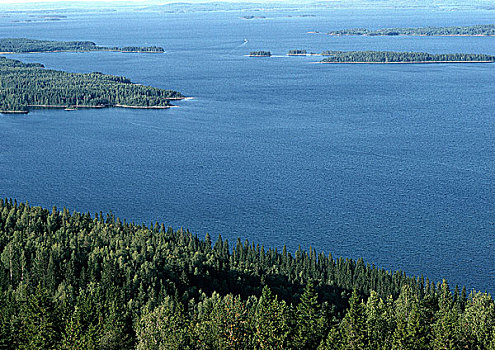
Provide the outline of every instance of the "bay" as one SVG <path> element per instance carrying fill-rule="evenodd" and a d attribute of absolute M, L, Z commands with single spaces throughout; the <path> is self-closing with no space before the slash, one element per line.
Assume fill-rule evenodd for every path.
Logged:
<path fill-rule="evenodd" d="M 115 109 L 66 111 L 58 110 L 36 110 L 25 116 L 0 116 L 0 196 L 40 205 L 94 213 L 112 211 L 116 216 L 139 223 L 162 222 L 175 228 L 183 227 L 202 237 L 207 232 L 234 241 L 239 237 L 279 249 L 286 243 L 290 251 L 311 246 L 334 256 L 359 258 L 384 268 L 456 283 L 480 290 L 495 291 L 495 189 L 495 112 L 495 64 L 379 65 L 318 65 L 318 57 L 285 57 L 289 49 L 324 50 L 389 50 L 406 51 L 495 53 L 495 37 L 334 37 L 306 33 L 353 27 L 380 27 L 495 23 L 493 11 L 347 10 L 303 10 L 299 11 L 231 12 L 173 14 L 141 12 L 122 12 L 95 14 L 72 14 L 62 21 L 25 23 L 12 21 L 12 17 L 0 18 L 0 36 L 61 40 L 94 40 L 99 46 L 158 45 L 167 49 L 165 54 L 84 53 L 20 54 L 8 56 L 28 62 L 41 62 L 48 68 L 79 72 L 97 71 L 127 76 L 134 82 L 178 90 L 195 99 L 177 103 L 180 107 L 164 111 Z M 252 50 L 271 50 L 275 57 L 263 59 L 245 57 Z M 262 14 L 266 19 L 243 20 L 241 16 Z"/>

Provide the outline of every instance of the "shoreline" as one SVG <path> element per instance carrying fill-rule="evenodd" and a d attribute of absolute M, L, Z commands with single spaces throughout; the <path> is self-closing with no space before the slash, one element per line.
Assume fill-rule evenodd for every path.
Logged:
<path fill-rule="evenodd" d="M 386 36 L 384 37 L 410 36 L 433 37 L 494 37 L 495 35 L 495 34 L 438 34 L 434 35 L 420 34 L 400 34 L 396 35 L 378 34 L 337 34 L 330 33 L 312 32 L 306 32 L 309 34 L 323 34 L 331 36 L 356 36 L 377 37 L 381 37 Z"/>
<path fill-rule="evenodd" d="M 136 106 L 128 105 L 116 104 L 112 106 L 107 106 L 110 107 L 126 108 L 135 109 L 168 109 L 172 107 L 172 105 L 164 106 Z"/>
<path fill-rule="evenodd" d="M 315 62 L 313 63 L 330 64 L 425 64 L 446 63 L 495 63 L 494 61 L 422 61 L 400 62 L 367 62 L 363 61 L 355 62 L 325 62 L 321 61 L 319 62 Z"/>
<path fill-rule="evenodd" d="M 0 110 L 0 114 L 28 114 L 29 112 L 30 111 L 14 110 L 12 111 Z"/>
<path fill-rule="evenodd" d="M 25 54 L 46 53 L 71 53 L 69 52 L 78 53 L 99 52 L 111 52 L 132 53 L 165 53 L 165 51 L 134 51 L 112 50 L 52 50 L 50 51 L 40 51 L 12 52 L 8 51 L 4 52 L 0 52 L 0 54 Z"/>
<path fill-rule="evenodd" d="M 287 54 L 288 57 L 293 56 L 324 56 L 320 53 L 309 53 L 305 54 Z"/>
<path fill-rule="evenodd" d="M 138 106 L 119 104 L 112 105 L 57 105 L 27 105 L 28 108 L 34 108 L 59 109 L 63 109 L 67 111 L 73 111 L 79 109 L 92 109 L 115 108 L 143 109 L 169 109 L 175 107 L 179 107 L 174 105 L 162 106 Z M 27 114 L 31 111 L 22 111 L 15 110 L 11 111 L 7 110 L 0 110 L 0 114 Z M 185 97 L 183 98 L 171 98 L 174 100 L 190 100 L 194 97 Z"/>

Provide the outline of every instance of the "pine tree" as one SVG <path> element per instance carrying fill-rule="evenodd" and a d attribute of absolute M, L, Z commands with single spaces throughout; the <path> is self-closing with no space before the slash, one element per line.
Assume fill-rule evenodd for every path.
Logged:
<path fill-rule="evenodd" d="M 427 323 L 423 308 L 417 294 L 413 293 L 412 288 L 408 285 L 404 285 L 402 289 L 401 293 L 395 303 L 395 313 L 396 327 L 393 333 L 393 349 L 404 350 L 420 350 L 428 348 L 427 333 Z"/>
<path fill-rule="evenodd" d="M 462 318 L 462 330 L 466 344 L 469 348 L 479 350 L 488 348 L 490 344 L 493 331 L 495 330 L 495 305 L 493 299 L 488 294 L 479 292 L 477 293 L 473 293 L 467 302 L 465 312 Z"/>
<path fill-rule="evenodd" d="M 452 350 L 461 348 L 459 330 L 459 316 L 453 308 L 453 302 L 451 293 L 447 282 L 444 279 L 438 290 L 439 295 L 438 304 L 439 309 L 435 316 L 436 320 L 432 327 L 433 333 L 433 338 L 432 345 L 434 350 L 440 350 L 447 349 Z"/>
<path fill-rule="evenodd" d="M 356 289 L 354 289 L 349 302 L 349 308 L 341 323 L 342 341 L 343 345 L 342 349 L 349 350 L 359 350 L 368 348 L 368 331 L 366 325 L 366 319 L 365 306 L 359 299 L 358 294 Z"/>
<path fill-rule="evenodd" d="M 296 328 L 294 338 L 295 347 L 299 349 L 315 349 L 320 343 L 323 337 L 324 327 L 324 318 L 321 313 L 321 309 L 318 300 L 318 295 L 312 282 L 308 282 L 296 308 Z"/>
<path fill-rule="evenodd" d="M 169 297 L 167 297 L 162 304 L 153 310 L 145 308 L 138 324 L 136 332 L 137 338 L 137 350 L 181 350 L 187 348 L 187 326 L 185 320 L 183 308 L 181 304 Z"/>
<path fill-rule="evenodd" d="M 256 307 L 254 318 L 254 326 L 253 328 L 256 348 L 261 349 L 287 349 L 287 339 L 289 334 L 288 315 L 288 309 L 284 301 L 279 302 L 276 296 L 274 296 L 269 288 L 266 285 L 263 289 L 261 296 Z"/>
<path fill-rule="evenodd" d="M 393 332 L 394 325 L 393 304 L 392 300 L 388 300 L 385 302 L 381 299 L 375 291 L 372 291 L 366 304 L 366 327 L 368 331 L 367 337 L 368 337 L 369 350 L 378 350 L 384 348 L 392 348 L 391 339 L 391 335 Z"/>
<path fill-rule="evenodd" d="M 47 290 L 38 285 L 34 292 L 28 296 L 22 303 L 19 317 L 20 321 L 20 330 L 19 349 L 55 349 L 59 348 L 60 332 L 59 318 L 57 316 L 56 304 L 51 300 Z"/>

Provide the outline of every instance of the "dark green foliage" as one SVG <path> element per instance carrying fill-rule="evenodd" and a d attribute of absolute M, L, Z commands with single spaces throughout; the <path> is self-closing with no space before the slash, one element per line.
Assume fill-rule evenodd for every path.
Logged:
<path fill-rule="evenodd" d="M 253 329 L 256 349 L 286 349 L 288 346 L 289 327 L 290 323 L 289 314 L 289 309 L 284 300 L 279 302 L 277 296 L 274 296 L 269 288 L 266 285 L 263 289 L 262 294 L 255 309 Z"/>
<path fill-rule="evenodd" d="M 430 36 L 490 36 L 495 35 L 495 24 L 489 24 L 487 25 L 459 26 L 441 27 L 430 27 L 408 28 L 390 28 L 374 30 L 359 28 L 332 31 L 327 34 L 331 35 L 356 35 L 379 36 L 411 35 Z"/>
<path fill-rule="evenodd" d="M 302 55 L 306 55 L 307 53 L 307 51 L 305 50 L 300 50 L 297 49 L 293 50 L 289 50 L 288 54 L 289 56 Z"/>
<path fill-rule="evenodd" d="M 296 318 L 296 328 L 293 343 L 297 349 L 315 349 L 321 341 L 324 335 L 325 319 L 324 319 L 316 291 L 312 282 L 308 282 L 297 306 L 295 314 Z"/>
<path fill-rule="evenodd" d="M 432 54 L 421 52 L 403 52 L 381 51 L 323 51 L 322 56 L 329 56 L 325 58 L 320 62 L 327 63 L 433 63 L 437 62 L 441 63 L 452 62 L 495 62 L 495 56 L 480 54 L 466 54 L 462 53 L 450 54 Z"/>
<path fill-rule="evenodd" d="M 429 332 L 428 327 L 427 315 L 421 301 L 409 286 L 404 286 L 399 297 L 395 302 L 395 317 L 396 323 L 392 341 L 393 349 L 416 350 L 428 349 L 428 345 L 427 336 Z"/>
<path fill-rule="evenodd" d="M 269 51 L 254 51 L 250 52 L 249 56 L 254 57 L 269 57 L 271 56 L 271 52 Z"/>
<path fill-rule="evenodd" d="M 161 47 L 153 46 L 147 47 L 125 46 L 127 47 L 118 48 L 117 52 L 118 51 L 124 52 L 128 52 L 153 53 L 163 53 L 164 49 Z"/>
<path fill-rule="evenodd" d="M 97 73 L 91 73 L 79 74 L 45 69 L 39 64 L 25 64 L 19 61 L 0 57 L 0 111 L 24 111 L 33 106 L 52 106 L 65 107 L 84 106 L 88 107 L 101 106 L 114 106 L 119 105 L 149 107 L 170 107 L 169 99 L 182 98 L 181 94 L 175 91 L 160 89 L 133 83 L 128 78 Z"/>
<path fill-rule="evenodd" d="M 356 261 L 317 254 L 312 248 L 307 252 L 299 248 L 293 255 L 283 248 L 282 253 L 238 240 L 231 250 L 227 241 L 219 237 L 213 247 L 208 234 L 204 241 L 184 230 L 174 231 L 156 223 L 149 227 L 127 223 L 111 215 L 70 213 L 66 210 L 48 210 L 13 201 L 0 200 L 0 349 L 302 349 L 461 349 L 492 350 L 495 346 L 495 307 L 493 299 L 487 294 L 473 293 L 467 299 L 465 293 L 451 292 L 446 281 L 436 286 L 427 280 L 410 278 L 401 272 L 391 273 L 365 264 L 362 259 Z"/>
<path fill-rule="evenodd" d="M 88 41 L 59 41 L 41 40 L 22 38 L 6 38 L 4 39 L 0 39 L 0 52 L 18 53 L 31 52 L 56 52 L 61 51 L 65 52 L 80 51 L 111 51 L 134 52 L 164 52 L 164 49 L 156 46 L 146 47 L 127 46 L 122 48 L 116 47 L 105 47 L 97 46 L 94 42 Z"/>
<path fill-rule="evenodd" d="M 368 334 L 366 324 L 366 308 L 363 302 L 359 298 L 357 291 L 355 289 L 349 301 L 349 308 L 340 325 L 341 342 L 344 348 L 350 350 L 360 350 L 368 347 Z"/>

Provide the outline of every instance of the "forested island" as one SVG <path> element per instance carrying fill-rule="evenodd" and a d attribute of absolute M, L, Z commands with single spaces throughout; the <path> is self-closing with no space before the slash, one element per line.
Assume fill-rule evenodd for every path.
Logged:
<path fill-rule="evenodd" d="M 271 52 L 269 51 L 253 51 L 248 55 L 251 57 L 271 57 Z"/>
<path fill-rule="evenodd" d="M 495 24 L 488 24 L 486 25 L 458 26 L 438 27 L 428 27 L 406 28 L 390 28 L 373 30 L 362 28 L 356 28 L 333 31 L 328 32 L 327 34 L 336 36 L 347 35 L 381 36 L 395 36 L 399 35 L 420 36 L 495 36 Z"/>
<path fill-rule="evenodd" d="M 30 107 L 68 108 L 91 107 L 110 107 L 149 108 L 170 108 L 170 99 L 183 99 L 183 95 L 176 91 L 160 89 L 133 83 L 126 77 L 103 74 L 98 72 L 81 74 L 46 69 L 39 63 L 26 63 L 16 60 L 0 57 L 0 113 L 27 113 Z"/>
<path fill-rule="evenodd" d="M 23 38 L 5 38 L 0 40 L 0 53 L 17 53 L 40 52 L 76 52 L 99 51 L 135 52 L 142 53 L 164 53 L 164 48 L 155 46 L 145 47 L 132 46 L 120 47 L 109 47 L 97 46 L 94 42 L 88 41 L 61 41 L 39 40 Z"/>
<path fill-rule="evenodd" d="M 488 63 L 495 62 L 495 56 L 483 54 L 466 54 L 462 53 L 450 54 L 432 54 L 421 52 L 404 52 L 382 51 L 325 51 L 320 55 L 329 56 L 320 61 L 322 63 Z"/>
<path fill-rule="evenodd" d="M 266 19 L 266 16 L 259 16 L 248 15 L 240 17 L 242 19 L 252 20 L 253 19 Z"/>
<path fill-rule="evenodd" d="M 281 251 L 239 239 L 231 244 L 220 236 L 213 242 L 208 233 L 203 240 L 185 230 L 174 230 L 161 224 L 137 225 L 101 212 L 94 215 L 55 209 L 49 210 L 10 200 L 0 200 L 0 348 L 5 349 L 227 349 L 360 350 L 399 349 L 421 350 L 460 349 L 495 350 L 495 302 L 489 294 L 452 287 L 445 281 L 435 283 L 423 277 L 414 278 L 402 272 L 389 272 L 359 260 L 336 258 L 311 249 L 289 252 L 284 245 Z"/>
<path fill-rule="evenodd" d="M 294 49 L 288 51 L 288 56 L 305 56 L 307 55 L 307 51 L 306 50 Z"/>

